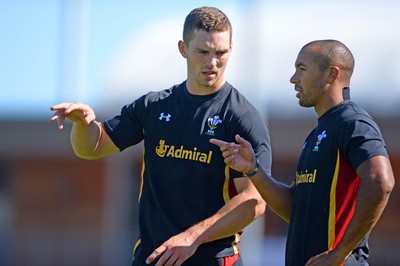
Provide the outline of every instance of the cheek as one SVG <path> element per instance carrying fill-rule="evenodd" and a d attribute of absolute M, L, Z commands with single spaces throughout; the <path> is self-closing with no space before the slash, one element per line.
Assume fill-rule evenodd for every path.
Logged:
<path fill-rule="evenodd" d="M 188 58 L 187 59 L 187 63 L 190 68 L 195 69 L 198 64 L 198 60 L 196 58 L 192 57 Z"/>
<path fill-rule="evenodd" d="M 217 67 L 224 69 L 227 65 L 228 60 L 226 58 L 222 58 L 218 60 Z"/>
<path fill-rule="evenodd" d="M 193 56 L 190 58 L 190 62 L 192 66 L 194 66 L 198 67 L 205 64 L 204 61 L 205 63 L 205 59 L 203 57 L 199 56 Z"/>
<path fill-rule="evenodd" d="M 220 60 L 221 64 L 226 65 L 230 57 L 230 55 L 228 54 L 225 55 L 220 58 Z"/>

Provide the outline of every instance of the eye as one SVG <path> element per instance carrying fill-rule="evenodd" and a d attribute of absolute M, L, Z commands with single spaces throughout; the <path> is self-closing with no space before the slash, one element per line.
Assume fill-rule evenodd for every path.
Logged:
<path fill-rule="evenodd" d="M 302 71 L 302 72 L 307 70 L 308 69 L 304 66 L 301 65 L 297 66 L 296 67 L 296 71 Z"/>
<path fill-rule="evenodd" d="M 226 54 L 228 52 L 226 51 L 217 51 L 216 54 L 219 58 L 220 57 Z"/>
<path fill-rule="evenodd" d="M 307 69 L 307 68 L 304 64 L 300 63 L 301 64 L 296 64 L 296 70 L 302 71 L 306 71 Z"/>

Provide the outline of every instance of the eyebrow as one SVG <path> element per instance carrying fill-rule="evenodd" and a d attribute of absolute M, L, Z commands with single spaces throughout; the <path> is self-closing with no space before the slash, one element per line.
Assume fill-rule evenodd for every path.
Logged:
<path fill-rule="evenodd" d="M 228 52 L 229 50 L 229 48 L 217 49 L 212 49 L 206 48 L 196 47 L 195 50 L 201 51 L 205 51 L 214 50 L 216 52 Z"/>

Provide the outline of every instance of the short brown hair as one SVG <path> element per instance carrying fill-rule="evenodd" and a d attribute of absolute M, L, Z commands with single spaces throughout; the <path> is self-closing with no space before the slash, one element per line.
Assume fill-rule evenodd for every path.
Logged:
<path fill-rule="evenodd" d="M 232 40 L 232 27 L 230 22 L 228 18 L 222 11 L 217 8 L 204 6 L 205 7 L 200 7 L 193 10 L 188 14 L 185 20 L 183 31 L 183 41 L 187 43 L 192 39 L 195 30 L 203 30 L 207 32 L 221 32 L 230 31 L 230 40 Z"/>

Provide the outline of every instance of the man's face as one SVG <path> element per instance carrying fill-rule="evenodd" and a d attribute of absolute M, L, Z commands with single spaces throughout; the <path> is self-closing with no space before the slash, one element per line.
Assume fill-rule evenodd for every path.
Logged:
<path fill-rule="evenodd" d="M 305 50 L 301 50 L 299 54 L 295 63 L 296 70 L 292 77 L 291 76 L 290 82 L 294 84 L 297 92 L 296 97 L 299 98 L 299 105 L 305 107 L 312 107 L 318 105 L 322 96 L 323 90 L 323 76 L 324 72 L 319 69 L 318 63 L 313 60 L 313 56 L 312 52 Z"/>
<path fill-rule="evenodd" d="M 230 35 L 229 31 L 223 32 L 215 32 L 209 33 L 202 30 L 196 30 L 193 35 L 193 38 L 187 43 L 179 42 L 179 48 L 181 53 L 187 60 L 188 75 L 187 80 L 187 87 L 191 93 L 200 94 L 208 94 L 217 91 L 224 83 L 224 72 L 232 49 L 232 45 L 230 41 Z"/>

